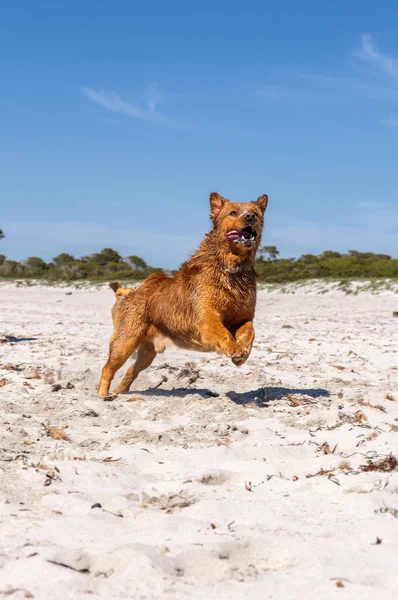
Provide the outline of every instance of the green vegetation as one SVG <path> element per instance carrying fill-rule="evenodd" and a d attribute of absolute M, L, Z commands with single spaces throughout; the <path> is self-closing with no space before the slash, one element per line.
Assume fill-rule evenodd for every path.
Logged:
<path fill-rule="evenodd" d="M 23 262 L 18 262 L 6 259 L 5 255 L 0 255 L 0 277 L 14 279 L 43 279 L 49 281 L 74 281 L 78 280 L 99 281 L 106 281 L 119 279 L 140 280 L 144 279 L 153 272 L 163 271 L 147 265 L 145 261 L 137 256 L 122 258 L 114 249 L 106 248 L 97 253 L 77 259 L 72 255 L 65 253 L 60 254 L 49 263 L 37 257 L 30 257 Z"/>
<path fill-rule="evenodd" d="M 306 254 L 297 259 L 293 258 L 277 258 L 280 252 L 273 246 L 265 246 L 259 250 L 256 268 L 260 281 L 275 283 L 279 283 L 313 279 L 358 279 L 381 278 L 398 278 L 398 259 L 394 259 L 389 255 L 351 250 L 346 254 L 332 251 L 326 251 L 319 255 Z"/>
<path fill-rule="evenodd" d="M 259 251 L 256 266 L 259 282 L 270 283 L 284 283 L 318 279 L 336 279 L 340 280 L 361 279 L 398 279 L 398 260 L 388 255 L 350 250 L 347 254 L 331 251 L 326 251 L 319 255 L 305 254 L 298 258 L 281 258 L 278 249 L 274 246 L 263 246 Z M 141 257 L 134 255 L 122 258 L 116 250 L 105 248 L 99 252 L 79 259 L 65 252 L 57 256 L 49 263 L 37 257 L 30 257 L 23 262 L 12 261 L 0 254 L 0 278 L 21 279 L 41 279 L 49 281 L 75 281 L 79 280 L 96 281 L 123 280 L 136 281 L 144 279 L 153 272 L 162 272 L 162 269 L 151 267 Z M 0 229 L 0 238 L 5 236 Z"/>

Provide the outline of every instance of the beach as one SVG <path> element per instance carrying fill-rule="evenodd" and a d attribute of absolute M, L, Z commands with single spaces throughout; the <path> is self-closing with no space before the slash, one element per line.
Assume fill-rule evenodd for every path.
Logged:
<path fill-rule="evenodd" d="M 291 293 L 276 288 L 259 290 L 255 324 L 256 338 L 250 359 L 239 369 L 223 356 L 190 352 L 170 347 L 138 378 L 129 394 L 105 400 L 95 394 L 112 332 L 111 309 L 115 296 L 109 288 L 22 286 L 3 282 L 0 287 L 0 597 L 52 599 L 113 598 L 276 599 L 397 598 L 398 586 L 398 360 L 398 298 L 394 291 L 347 293 L 335 286 L 290 288 Z M 126 372 L 126 364 L 116 376 L 114 386 Z"/>

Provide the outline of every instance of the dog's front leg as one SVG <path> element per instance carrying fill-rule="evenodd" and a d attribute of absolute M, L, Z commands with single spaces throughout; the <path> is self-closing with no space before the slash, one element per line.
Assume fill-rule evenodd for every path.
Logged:
<path fill-rule="evenodd" d="M 251 321 L 247 321 L 239 327 L 236 330 L 234 334 L 237 343 L 239 347 L 239 352 L 232 358 L 232 362 L 237 366 L 241 366 L 246 361 L 250 354 L 254 340 L 255 336 L 255 332 Z"/>
<path fill-rule="evenodd" d="M 232 358 L 239 353 L 239 348 L 237 343 L 233 336 L 223 325 L 218 314 L 214 311 L 206 311 L 206 315 L 201 321 L 199 326 L 202 345 L 205 351 L 222 353 Z"/>

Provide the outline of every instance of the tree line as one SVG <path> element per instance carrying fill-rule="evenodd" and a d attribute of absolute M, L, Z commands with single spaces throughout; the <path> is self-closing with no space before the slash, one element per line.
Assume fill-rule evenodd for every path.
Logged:
<path fill-rule="evenodd" d="M 318 255 L 305 254 L 297 258 L 280 258 L 279 250 L 274 246 L 262 246 L 257 254 L 256 269 L 260 282 L 280 283 L 311 279 L 329 278 L 334 279 L 398 278 L 398 260 L 388 255 L 350 250 L 346 254 L 328 250 Z M 30 257 L 22 262 L 13 261 L 0 254 L 0 278 L 19 278 L 42 279 L 50 281 L 69 281 L 78 280 L 105 281 L 118 279 L 125 280 L 142 280 L 154 272 L 163 272 L 163 269 L 148 265 L 143 258 L 135 255 L 123 257 L 114 249 L 105 248 L 99 252 L 78 258 L 66 253 L 61 253 L 48 263 L 38 257 Z M 5 236 L 0 228 L 0 239 Z"/>
<path fill-rule="evenodd" d="M 346 254 L 328 250 L 318 255 L 310 254 L 305 254 L 297 258 L 280 258 L 278 249 L 274 246 L 264 246 L 259 250 L 256 262 L 256 269 L 260 281 L 280 283 L 310 279 L 322 279 L 326 278 L 339 279 L 398 278 L 398 259 L 394 259 L 390 255 L 349 250 Z"/>
<path fill-rule="evenodd" d="M 106 281 L 120 279 L 142 280 L 152 273 L 163 270 L 148 265 L 141 257 L 135 255 L 123 257 L 116 251 L 110 248 L 106 248 L 97 253 L 77 258 L 67 253 L 61 253 L 48 263 L 38 257 L 30 257 L 22 262 L 7 259 L 4 255 L 0 255 L 0 278 L 19 278 L 42 279 L 49 281 L 72 281 L 79 280 Z"/>

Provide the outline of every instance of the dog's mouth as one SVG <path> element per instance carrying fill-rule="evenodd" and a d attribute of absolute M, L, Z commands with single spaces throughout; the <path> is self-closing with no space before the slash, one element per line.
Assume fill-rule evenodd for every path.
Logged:
<path fill-rule="evenodd" d="M 254 244 L 257 237 L 257 233 L 255 229 L 249 226 L 241 230 L 232 230 L 226 233 L 226 240 L 234 242 L 239 243 L 246 246 L 250 246 Z"/>

